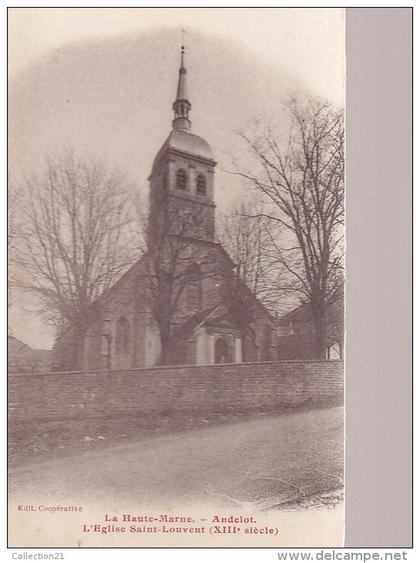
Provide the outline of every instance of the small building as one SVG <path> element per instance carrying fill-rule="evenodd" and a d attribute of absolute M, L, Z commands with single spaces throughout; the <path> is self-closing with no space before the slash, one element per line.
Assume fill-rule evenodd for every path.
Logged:
<path fill-rule="evenodd" d="M 311 305 L 308 303 L 304 303 L 276 320 L 275 357 L 280 360 L 311 359 L 317 359 L 316 335 Z M 326 338 L 325 359 L 342 359 L 344 354 L 344 292 L 340 291 L 336 301 L 329 306 L 326 316 Z"/>
<path fill-rule="evenodd" d="M 53 354 L 51 350 L 41 349 L 34 349 L 13 336 L 9 335 L 8 338 L 8 369 L 9 373 L 30 373 L 51 371 L 52 365 Z"/>

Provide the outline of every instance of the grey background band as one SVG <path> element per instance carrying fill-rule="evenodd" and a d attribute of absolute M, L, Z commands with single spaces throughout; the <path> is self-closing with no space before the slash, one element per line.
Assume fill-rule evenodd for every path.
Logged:
<path fill-rule="evenodd" d="M 346 10 L 347 100 L 347 321 L 346 392 L 347 410 L 346 481 L 346 547 L 410 547 L 412 540 L 412 232 L 412 8 L 350 8 Z"/>

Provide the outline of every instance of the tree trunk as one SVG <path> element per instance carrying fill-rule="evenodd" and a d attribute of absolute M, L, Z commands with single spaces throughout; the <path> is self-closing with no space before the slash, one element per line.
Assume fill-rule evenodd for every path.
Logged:
<path fill-rule="evenodd" d="M 241 362 L 245 362 L 249 360 L 248 359 L 246 355 L 247 343 L 247 331 L 246 329 L 242 329 L 241 331 L 240 329 L 241 349 Z"/>
<path fill-rule="evenodd" d="M 159 331 L 161 347 L 160 364 L 163 365 L 171 365 L 172 361 L 172 351 L 170 330 L 170 326 L 166 326 L 165 322 L 164 325 L 161 325 Z"/>
<path fill-rule="evenodd" d="M 73 349 L 72 358 L 70 359 L 71 365 L 71 371 L 80 371 L 85 369 L 85 341 L 87 330 L 85 327 L 80 326 L 76 324 L 74 328 L 73 337 Z"/>
<path fill-rule="evenodd" d="M 326 319 L 325 310 L 323 306 L 317 305 L 312 305 L 314 322 L 315 334 L 315 353 L 316 359 L 326 359 L 326 336 L 327 332 L 326 327 Z"/>

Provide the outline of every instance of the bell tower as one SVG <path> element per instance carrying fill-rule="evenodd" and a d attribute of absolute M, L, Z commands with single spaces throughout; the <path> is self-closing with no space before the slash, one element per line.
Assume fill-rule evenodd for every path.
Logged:
<path fill-rule="evenodd" d="M 171 132 L 155 158 L 149 178 L 150 186 L 150 204 L 149 237 L 158 232 L 201 240 L 214 241 L 215 235 L 214 172 L 216 164 L 210 147 L 204 139 L 192 133 L 190 116 L 191 106 L 187 90 L 187 70 L 185 64 L 185 47 L 181 46 L 181 57 L 176 94 L 172 107 L 174 113 Z"/>

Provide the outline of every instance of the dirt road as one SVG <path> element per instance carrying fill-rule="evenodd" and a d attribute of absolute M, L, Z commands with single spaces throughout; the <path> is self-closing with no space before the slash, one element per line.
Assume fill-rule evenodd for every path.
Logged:
<path fill-rule="evenodd" d="M 65 498 L 71 498 L 73 502 L 84 503 L 100 499 L 107 503 L 120 503 L 207 502 L 213 500 L 233 506 L 271 506 L 280 504 L 287 500 L 337 488 L 342 484 L 343 430 L 343 408 L 336 407 L 278 416 L 260 416 L 253 420 L 167 435 L 94 451 L 75 456 L 13 468 L 9 482 L 12 499 L 22 502 L 41 491 L 44 498 L 52 502 L 60 502 Z"/>

